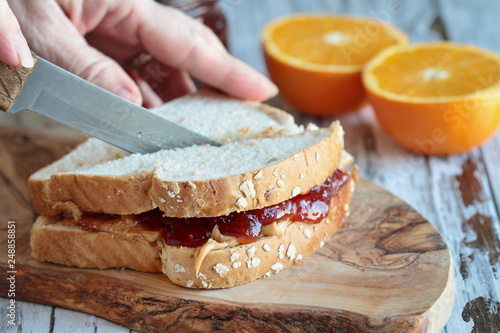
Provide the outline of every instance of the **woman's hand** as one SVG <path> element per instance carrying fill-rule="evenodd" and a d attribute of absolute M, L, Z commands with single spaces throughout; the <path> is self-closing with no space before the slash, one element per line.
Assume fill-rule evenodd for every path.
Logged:
<path fill-rule="evenodd" d="M 264 100 L 276 94 L 277 88 L 264 76 L 228 54 L 219 40 L 207 27 L 177 10 L 150 0 L 8 0 L 13 11 L 32 50 L 44 58 L 100 86 L 133 102 L 150 107 L 195 90 L 191 75 L 207 85 L 237 97 L 256 100 Z M 140 72 L 124 70 L 136 56 L 144 51 L 149 52 L 154 58 Z M 13 37 L 19 29 L 14 26 L 8 31 Z M 11 65 L 15 62 L 11 55 Z M 0 16 L 5 15 L 2 9 Z"/>

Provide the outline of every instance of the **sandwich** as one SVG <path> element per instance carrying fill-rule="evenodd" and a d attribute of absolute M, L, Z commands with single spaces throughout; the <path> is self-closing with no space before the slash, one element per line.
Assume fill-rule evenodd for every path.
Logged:
<path fill-rule="evenodd" d="M 294 264 L 304 264 L 306 258 L 324 245 L 340 226 L 349 211 L 350 200 L 357 180 L 357 170 L 347 171 L 354 159 L 344 149 L 342 126 L 337 121 L 325 128 L 309 125 L 305 127 L 297 125 L 291 115 L 266 105 L 238 100 L 212 93 L 196 93 L 173 101 L 151 111 L 224 143 L 221 147 L 197 146 L 161 151 L 149 154 L 131 154 L 92 137 L 65 156 L 32 175 L 28 183 L 34 206 L 39 215 L 31 229 L 30 242 L 33 258 L 63 265 L 98 269 L 127 268 L 139 271 L 164 273 L 172 283 L 188 288 L 227 288 L 271 276 Z"/>

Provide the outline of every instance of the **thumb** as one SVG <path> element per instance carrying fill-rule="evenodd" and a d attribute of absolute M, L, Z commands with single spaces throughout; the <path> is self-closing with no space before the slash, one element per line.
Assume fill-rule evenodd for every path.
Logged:
<path fill-rule="evenodd" d="M 21 32 L 19 24 L 8 4 L 5 0 L 0 0 L 0 60 L 10 65 L 15 66 L 21 65 L 27 67 L 33 67 L 33 61 L 30 50 L 24 37 Z"/>

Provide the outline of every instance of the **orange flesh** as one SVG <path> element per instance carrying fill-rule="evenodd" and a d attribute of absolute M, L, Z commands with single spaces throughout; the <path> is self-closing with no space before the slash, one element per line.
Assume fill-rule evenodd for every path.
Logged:
<path fill-rule="evenodd" d="M 449 97 L 467 95 L 490 87 L 500 82 L 500 64 L 495 60 L 485 55 L 462 48 L 455 49 L 440 47 L 442 48 L 422 49 L 392 54 L 385 59 L 383 63 L 372 69 L 373 75 L 377 78 L 379 87 L 383 90 L 409 97 Z"/>
<path fill-rule="evenodd" d="M 306 62 L 322 65 L 362 65 L 372 58 L 375 54 L 392 45 L 398 44 L 398 40 L 390 34 L 382 24 L 376 21 L 359 21 L 351 19 L 333 18 L 319 18 L 315 19 L 307 18 L 297 18 L 275 28 L 272 33 L 271 39 L 283 53 Z"/>

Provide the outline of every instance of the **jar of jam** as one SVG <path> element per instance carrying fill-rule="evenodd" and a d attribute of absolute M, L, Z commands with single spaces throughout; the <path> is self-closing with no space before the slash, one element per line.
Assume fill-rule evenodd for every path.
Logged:
<path fill-rule="evenodd" d="M 155 0 L 161 3 L 174 7 L 182 11 L 188 15 L 200 21 L 210 28 L 219 38 L 226 47 L 227 49 L 227 22 L 224 14 L 217 5 L 218 0 Z"/>

